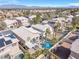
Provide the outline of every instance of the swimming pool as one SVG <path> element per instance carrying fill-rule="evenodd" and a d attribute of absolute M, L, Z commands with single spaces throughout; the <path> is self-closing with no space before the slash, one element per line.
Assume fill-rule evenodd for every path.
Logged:
<path fill-rule="evenodd" d="M 45 40 L 42 45 L 42 49 L 43 48 L 47 49 L 52 47 L 52 43 L 46 40 Z"/>

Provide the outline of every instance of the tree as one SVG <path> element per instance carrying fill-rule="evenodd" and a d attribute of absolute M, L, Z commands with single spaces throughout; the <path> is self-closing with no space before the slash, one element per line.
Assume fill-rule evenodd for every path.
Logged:
<path fill-rule="evenodd" d="M 46 56 L 49 52 L 48 49 L 44 49 L 42 53 Z"/>
<path fill-rule="evenodd" d="M 50 34 L 50 29 L 48 27 L 46 30 L 47 35 L 48 34 Z"/>
<path fill-rule="evenodd" d="M 72 25 L 73 29 L 76 29 L 76 27 L 79 27 L 79 17 L 77 16 L 73 18 L 72 21 Z"/>
<path fill-rule="evenodd" d="M 53 45 L 57 43 L 58 41 L 59 40 L 55 37 L 53 37 L 52 40 Z"/>
<path fill-rule="evenodd" d="M 75 16 L 75 14 L 76 10 L 72 10 L 70 11 L 71 15 Z"/>
<path fill-rule="evenodd" d="M 48 20 L 51 20 L 52 18 L 50 13 L 46 13 L 46 14 L 48 18 Z"/>
<path fill-rule="evenodd" d="M 22 59 L 30 59 L 30 54 L 29 53 L 25 53 L 24 56 L 24 58 Z"/>
<path fill-rule="evenodd" d="M 55 25 L 54 28 L 53 34 L 53 38 L 57 37 L 56 36 L 56 32 L 58 31 L 58 25 Z"/>
<path fill-rule="evenodd" d="M 0 21 L 3 21 L 5 18 L 5 14 L 4 16 L 0 16 Z"/>
<path fill-rule="evenodd" d="M 6 28 L 6 24 L 4 22 L 0 21 L 0 30 L 4 30 Z"/>
<path fill-rule="evenodd" d="M 33 24 L 37 24 L 41 22 L 41 18 L 39 14 L 38 13 L 34 19 L 33 17 Z"/>
<path fill-rule="evenodd" d="M 30 12 L 29 9 L 28 11 L 24 11 L 23 14 L 23 16 L 29 16 Z"/>
<path fill-rule="evenodd" d="M 60 29 L 61 30 L 60 26 L 61 28 L 61 23 L 58 21 L 55 26 L 55 30 L 57 33 Z"/>

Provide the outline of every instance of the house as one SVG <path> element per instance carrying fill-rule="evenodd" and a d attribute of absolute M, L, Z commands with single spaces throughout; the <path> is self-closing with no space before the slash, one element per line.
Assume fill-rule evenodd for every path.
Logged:
<path fill-rule="evenodd" d="M 79 59 L 79 39 L 78 39 L 72 43 L 71 48 L 71 53 L 69 58 L 74 59 Z"/>
<path fill-rule="evenodd" d="M 5 23 L 7 27 L 7 29 L 13 29 L 18 27 L 19 25 L 19 24 L 17 20 L 13 20 L 7 19 L 3 21 Z"/>
<path fill-rule="evenodd" d="M 73 18 L 75 16 L 71 15 L 67 15 L 68 18 Z"/>
<path fill-rule="evenodd" d="M 72 22 L 72 18 L 75 16 L 72 15 L 67 15 L 67 17 L 66 22 L 70 22 L 71 23 Z"/>
<path fill-rule="evenodd" d="M 67 18 L 63 17 L 53 18 L 52 21 L 56 23 L 54 24 L 60 23 L 60 28 L 62 31 L 66 31 L 66 27 L 71 27 L 72 20 L 73 16 L 71 15 L 70 14 Z"/>
<path fill-rule="evenodd" d="M 22 27 L 12 30 L 12 31 L 21 38 L 26 42 L 29 40 L 29 42 L 32 38 L 40 36 L 38 35 L 41 34 L 41 33 L 37 31 L 30 27 L 29 29 L 29 27 L 21 26 Z M 28 38 L 29 38 L 29 39 L 28 40 Z"/>
<path fill-rule="evenodd" d="M 38 31 L 33 29 L 32 27 L 22 26 L 21 27 L 16 29 L 12 30 L 15 34 L 18 38 L 19 37 L 18 39 L 20 40 L 20 44 L 24 46 L 22 47 L 26 47 L 24 48 L 29 50 L 29 52 L 32 51 L 31 53 L 35 51 L 33 50 L 36 50 L 42 47 L 40 45 L 40 39 L 39 41 L 41 33 L 41 32 Z"/>
<path fill-rule="evenodd" d="M 55 44 L 51 50 L 52 53 L 53 51 L 53 55 L 54 54 L 58 57 L 56 58 L 65 59 L 79 59 L 79 46 L 78 48 L 79 44 L 79 31 L 78 30 L 74 32 L 70 32 L 62 39 L 56 44 Z"/>
<path fill-rule="evenodd" d="M 31 48 L 35 45 L 30 42 L 32 39 L 35 39 L 39 37 L 39 33 L 40 35 L 41 33 L 31 28 L 28 28 L 23 26 L 17 29 L 14 29 L 13 32 L 22 39 L 21 42 L 24 41 L 23 43 L 29 48 Z"/>
<path fill-rule="evenodd" d="M 79 17 L 79 14 L 76 14 L 78 15 L 74 15 L 77 17 Z"/>
<path fill-rule="evenodd" d="M 74 17 L 68 17 L 65 21 L 67 27 L 71 27 L 72 25 L 72 18 Z"/>
<path fill-rule="evenodd" d="M 42 24 L 48 24 L 48 22 L 49 21 L 46 20 L 42 21 Z"/>
<path fill-rule="evenodd" d="M 79 12 L 75 12 L 75 16 L 79 16 Z"/>
<path fill-rule="evenodd" d="M 53 27 L 48 24 L 35 24 L 37 25 L 32 25 L 32 27 L 36 30 L 43 32 L 45 35 L 46 29 L 49 29 L 52 35 L 53 33 Z"/>
<path fill-rule="evenodd" d="M 18 43 L 19 41 L 16 37 L 12 32 L 13 31 L 8 30 L 6 31 L 0 31 L 0 59 L 15 59 L 15 57 L 19 52 L 20 54 L 21 50 L 20 51 Z"/>
<path fill-rule="evenodd" d="M 16 17 L 16 20 L 21 22 L 23 26 L 24 25 L 25 26 L 29 24 L 29 19 L 25 17 L 21 16 L 22 17 Z"/>
<path fill-rule="evenodd" d="M 72 21 L 72 17 L 67 18 L 63 17 L 55 17 L 57 18 L 52 18 L 52 20 L 49 20 L 48 23 L 50 25 L 53 27 L 56 27 L 54 26 L 58 25 L 58 30 L 61 30 L 63 32 L 64 31 L 68 31 L 69 29 L 70 26 L 71 28 Z"/>
<path fill-rule="evenodd" d="M 66 19 L 64 18 L 66 17 L 56 17 L 58 18 L 53 18 L 52 21 L 57 23 L 58 22 L 62 24 Z"/>
<path fill-rule="evenodd" d="M 31 20 L 37 16 L 35 15 L 30 15 L 29 18 Z"/>

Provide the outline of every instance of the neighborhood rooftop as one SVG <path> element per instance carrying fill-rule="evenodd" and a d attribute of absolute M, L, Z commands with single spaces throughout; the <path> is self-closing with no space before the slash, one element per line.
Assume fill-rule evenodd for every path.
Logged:
<path fill-rule="evenodd" d="M 28 28 L 24 26 L 21 27 L 17 29 L 13 30 L 14 33 L 23 39 L 25 39 L 25 40 L 29 37 L 33 37 L 37 35 L 35 34 L 39 34 L 41 33 L 37 31 L 32 28 Z"/>
<path fill-rule="evenodd" d="M 62 42 L 61 40 L 53 49 L 50 50 L 57 56 L 59 57 L 57 58 L 66 59 L 71 58 L 71 56 L 75 58 L 79 59 L 79 31 L 74 31 L 76 32 L 70 32 L 68 36 L 63 39 L 62 38 Z"/>
<path fill-rule="evenodd" d="M 4 47 L 5 46 L 16 42 L 20 40 L 17 40 L 16 36 L 9 30 L 8 31 L 4 31 L 0 32 L 0 48 Z"/>

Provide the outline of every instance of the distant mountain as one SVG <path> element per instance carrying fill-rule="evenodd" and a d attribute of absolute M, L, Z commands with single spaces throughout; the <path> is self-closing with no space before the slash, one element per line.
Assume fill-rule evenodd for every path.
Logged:
<path fill-rule="evenodd" d="M 79 8 L 79 6 L 73 6 L 61 7 L 46 7 L 34 6 L 29 6 L 19 5 L 15 5 L 11 4 L 13 5 L 0 5 L 0 9 L 17 9 L 15 8 L 20 9 L 24 9 L 22 8 L 27 9 L 45 9 L 58 8 Z"/>
<path fill-rule="evenodd" d="M 2 9 L 7 8 L 26 8 L 26 6 L 22 5 L 0 5 L 0 8 L 4 8 Z"/>
<path fill-rule="evenodd" d="M 21 9 L 25 8 L 23 9 L 36 9 L 34 8 L 38 9 L 43 8 L 49 8 L 47 7 L 34 6 L 30 6 L 18 5 L 0 5 L 0 9 L 13 9 L 17 8 Z"/>
<path fill-rule="evenodd" d="M 69 8 L 79 8 L 79 6 L 69 6 Z"/>
<path fill-rule="evenodd" d="M 51 7 L 54 8 L 79 8 L 79 6 L 66 6 L 64 7 Z"/>

